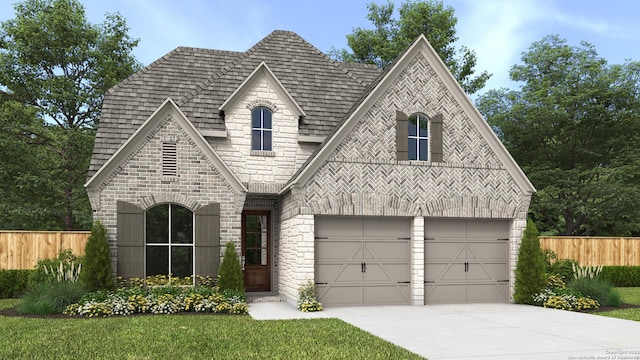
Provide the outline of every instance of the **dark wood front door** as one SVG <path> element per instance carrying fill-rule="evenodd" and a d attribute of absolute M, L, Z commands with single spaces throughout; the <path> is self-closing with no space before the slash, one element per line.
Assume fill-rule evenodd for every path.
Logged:
<path fill-rule="evenodd" d="M 270 252 L 271 232 L 270 213 L 267 211 L 244 211 L 242 215 L 242 252 L 244 283 L 247 292 L 259 292 L 271 290 Z"/>

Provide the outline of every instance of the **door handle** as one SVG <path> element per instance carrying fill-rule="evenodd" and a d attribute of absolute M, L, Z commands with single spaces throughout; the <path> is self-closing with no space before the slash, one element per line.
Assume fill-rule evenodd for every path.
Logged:
<path fill-rule="evenodd" d="M 366 263 L 363 263 L 364 269 L 363 273 L 364 272 L 366 272 Z"/>
<path fill-rule="evenodd" d="M 242 261 L 242 269 L 244 272 L 245 268 L 245 258 L 247 257 L 243 256 L 241 257 Z"/>
<path fill-rule="evenodd" d="M 365 273 L 366 271 L 366 263 L 362 262 L 361 265 L 361 273 Z"/>
<path fill-rule="evenodd" d="M 464 272 L 468 272 L 469 270 L 469 263 L 467 262 L 466 261 L 464 265 L 465 267 Z"/>

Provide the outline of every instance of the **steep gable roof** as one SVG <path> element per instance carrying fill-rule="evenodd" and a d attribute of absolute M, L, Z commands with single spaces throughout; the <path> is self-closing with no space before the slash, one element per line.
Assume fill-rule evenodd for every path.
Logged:
<path fill-rule="evenodd" d="M 425 57 L 447 89 L 460 105 L 478 130 L 483 138 L 499 159 L 523 192 L 529 194 L 536 192 L 535 188 L 495 134 L 432 47 L 424 35 L 421 35 L 376 79 L 372 81 L 366 92 L 357 100 L 341 122 L 320 146 L 298 170 L 280 193 L 284 193 L 294 186 L 302 186 L 307 182 L 351 131 L 370 106 L 378 100 L 388 85 L 398 76 L 417 53 L 421 52 Z"/>
<path fill-rule="evenodd" d="M 264 62 L 262 62 L 245 80 L 219 108 L 220 111 L 224 111 L 229 105 L 231 103 L 241 96 L 247 91 L 261 78 L 266 78 L 280 97 L 288 106 L 295 116 L 305 116 L 304 112 L 292 97 L 287 90 Z"/>
<path fill-rule="evenodd" d="M 167 98 L 158 108 L 109 159 L 86 183 L 84 187 L 94 187 L 99 186 L 104 181 L 124 163 L 133 151 L 148 140 L 149 135 L 159 122 L 163 121 L 168 116 L 173 115 L 172 117 L 192 140 L 210 162 L 222 175 L 226 179 L 230 186 L 239 192 L 246 192 L 247 190 L 242 183 L 236 176 L 227 166 L 171 99 Z"/>
<path fill-rule="evenodd" d="M 198 130 L 224 130 L 224 123 L 219 108 L 263 61 L 306 115 L 299 129 L 301 135 L 326 136 L 332 131 L 352 105 L 365 90 L 370 81 L 378 75 L 379 71 L 375 66 L 363 65 L 353 66 L 333 61 L 317 49 L 293 32 L 276 30 L 245 52 L 236 52 L 179 47 L 114 87 L 105 95 L 88 176 L 93 175 L 161 104 L 167 97 L 171 97 Z"/>
<path fill-rule="evenodd" d="M 128 78 L 109 90 L 104 99 L 89 171 L 89 176 L 93 175 L 109 158 L 133 133 L 163 102 L 167 97 L 180 98 L 186 93 L 194 90 L 197 85 L 209 76 L 219 71 L 221 67 L 238 57 L 242 53 L 179 47 Z"/>

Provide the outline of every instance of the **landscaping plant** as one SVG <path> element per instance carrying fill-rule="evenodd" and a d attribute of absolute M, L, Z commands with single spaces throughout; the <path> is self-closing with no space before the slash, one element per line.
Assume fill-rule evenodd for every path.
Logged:
<path fill-rule="evenodd" d="M 113 288 L 114 284 L 114 279 L 111 264 L 110 251 L 106 236 L 106 229 L 100 221 L 96 221 L 93 225 L 92 230 L 85 247 L 84 266 L 79 277 L 89 291 L 104 290 L 109 290 Z"/>
<path fill-rule="evenodd" d="M 518 259 L 515 271 L 514 300 L 516 303 L 527 304 L 535 304 L 533 296 L 538 293 L 540 293 L 544 290 L 546 285 L 545 272 L 545 256 L 541 249 L 537 230 L 533 222 L 529 220 L 525 229 L 519 251 Z"/>
<path fill-rule="evenodd" d="M 238 256 L 233 242 L 227 242 L 224 256 L 219 269 L 218 278 L 218 286 L 221 291 L 231 291 L 231 292 L 244 294 L 245 289 L 244 287 L 242 270 Z"/>
<path fill-rule="evenodd" d="M 321 311 L 323 308 L 322 304 L 317 300 L 317 293 L 315 285 L 311 280 L 308 280 L 306 284 L 301 286 L 299 290 L 297 305 L 298 310 L 305 312 L 312 312 Z"/>

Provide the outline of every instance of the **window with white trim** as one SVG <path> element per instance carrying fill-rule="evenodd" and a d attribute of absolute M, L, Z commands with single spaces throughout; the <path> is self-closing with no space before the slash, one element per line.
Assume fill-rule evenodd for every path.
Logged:
<path fill-rule="evenodd" d="M 265 107 L 258 107 L 252 110 L 252 135 L 251 150 L 272 151 L 272 114 L 271 110 Z"/>
<path fill-rule="evenodd" d="M 410 160 L 429 161 L 429 120 L 424 114 L 413 114 L 408 119 L 408 159 Z"/>
<path fill-rule="evenodd" d="M 161 204 L 148 209 L 145 213 L 145 262 L 146 276 L 171 274 L 175 277 L 183 277 L 192 276 L 194 272 L 194 237 L 193 232 L 194 217 L 192 211 L 182 206 L 175 204 Z"/>

